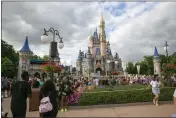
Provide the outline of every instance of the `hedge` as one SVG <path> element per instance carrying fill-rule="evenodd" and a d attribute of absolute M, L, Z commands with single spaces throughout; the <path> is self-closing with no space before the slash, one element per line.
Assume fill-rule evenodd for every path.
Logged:
<path fill-rule="evenodd" d="M 141 90 L 134 90 L 120 91 L 116 91 L 98 92 L 92 92 L 82 93 L 82 94 L 79 99 L 79 101 L 77 105 L 81 106 L 90 105 L 108 104 L 118 104 L 127 103 L 144 102 L 148 102 L 152 101 L 153 97 L 152 90 L 150 89 L 145 89 Z M 162 101 L 169 101 L 173 99 L 173 94 L 175 89 L 173 88 L 161 88 L 160 93 L 161 93 L 160 96 L 159 100 Z"/>

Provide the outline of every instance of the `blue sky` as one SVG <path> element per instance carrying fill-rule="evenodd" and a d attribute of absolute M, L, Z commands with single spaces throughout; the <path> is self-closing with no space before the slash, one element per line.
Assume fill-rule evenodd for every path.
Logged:
<path fill-rule="evenodd" d="M 144 13 L 149 11 L 153 9 L 158 3 L 159 2 L 153 2 L 149 3 L 144 1 L 142 2 L 134 2 L 136 3 L 130 2 L 134 4 L 129 6 L 126 4 L 130 4 L 125 2 L 120 2 L 119 4 L 115 5 L 112 3 L 111 5 L 111 3 L 108 5 L 104 5 L 104 11 L 108 11 L 111 15 L 115 17 L 119 17 L 126 14 L 128 16 L 127 19 L 135 18 L 138 17 Z M 135 15 L 129 15 L 131 14 L 127 12 L 130 12 L 130 9 L 134 9 L 143 5 L 144 7 L 138 11 L 133 14 Z M 111 28 L 106 28 L 106 30 L 107 36 L 117 28 L 119 27 L 113 26 L 109 27 Z"/>

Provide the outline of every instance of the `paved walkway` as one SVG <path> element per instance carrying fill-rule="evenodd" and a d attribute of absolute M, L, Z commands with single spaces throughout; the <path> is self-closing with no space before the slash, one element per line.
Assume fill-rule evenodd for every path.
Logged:
<path fill-rule="evenodd" d="M 132 105 L 126 106 L 128 105 L 122 106 L 122 105 L 118 107 L 113 106 L 115 107 L 103 108 L 99 108 L 81 109 L 69 109 L 69 111 L 67 112 L 58 112 L 58 117 L 172 117 L 172 114 L 176 114 L 176 105 L 170 104 L 162 104 L 159 106 L 158 107 L 154 105 L 150 104 L 149 105 L 145 105 L 131 106 Z M 7 116 L 11 117 L 12 115 L 10 109 L 10 98 L 6 98 L 5 100 L 4 98 L 3 107 L 4 111 L 8 111 L 9 113 L 9 115 Z M 35 117 L 39 116 L 39 113 L 37 112 L 27 112 L 27 117 Z"/>

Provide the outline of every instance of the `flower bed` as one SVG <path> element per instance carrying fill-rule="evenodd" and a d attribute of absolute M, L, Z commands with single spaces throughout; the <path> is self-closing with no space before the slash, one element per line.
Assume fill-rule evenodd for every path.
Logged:
<path fill-rule="evenodd" d="M 81 106 L 90 105 L 108 104 L 115 104 L 128 103 L 143 102 L 147 102 L 151 101 L 152 102 L 153 95 L 152 94 L 151 89 L 142 89 L 140 90 L 130 90 L 116 91 L 98 92 L 88 92 L 82 93 L 82 95 L 80 97 L 77 105 Z M 161 100 L 159 101 L 168 101 L 173 99 L 173 96 L 174 88 L 161 88 L 161 94 L 159 99 Z"/>

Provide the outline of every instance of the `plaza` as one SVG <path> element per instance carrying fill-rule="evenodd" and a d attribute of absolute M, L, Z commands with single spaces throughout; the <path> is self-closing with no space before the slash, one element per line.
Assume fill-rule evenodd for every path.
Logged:
<path fill-rule="evenodd" d="M 57 115 L 57 117 L 172 117 L 172 114 L 176 114 L 176 110 L 175 112 L 176 106 L 172 104 L 174 103 L 172 102 L 161 102 L 161 106 L 157 107 L 150 102 L 147 103 L 136 103 L 128 104 L 110 105 L 105 105 L 87 106 L 82 107 L 76 106 L 74 106 L 70 107 L 69 111 L 63 113 L 59 111 Z M 9 112 L 8 116 L 11 117 L 12 115 L 10 109 L 10 98 L 6 98 L 8 99 L 4 99 L 3 106 L 5 111 Z M 33 112 L 29 112 L 27 109 L 27 113 L 26 117 L 38 117 L 39 115 L 38 111 Z"/>

